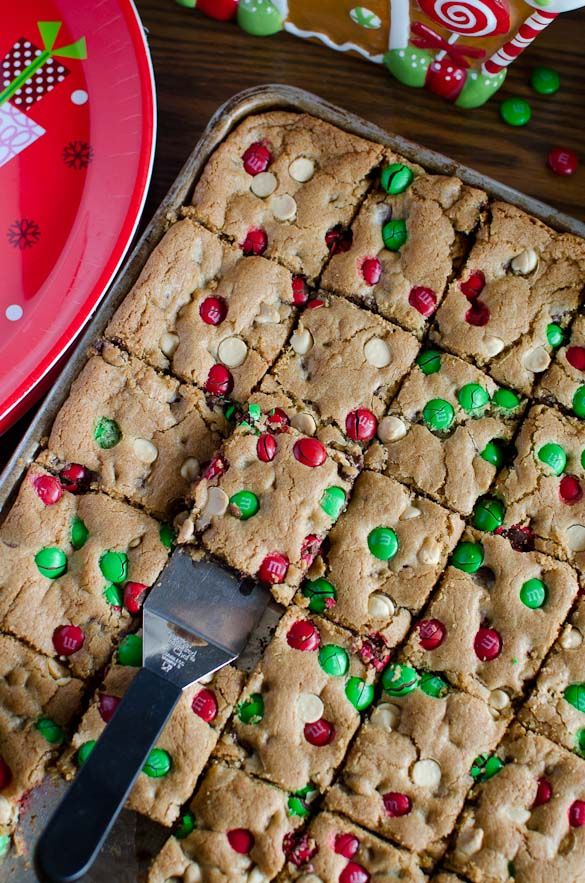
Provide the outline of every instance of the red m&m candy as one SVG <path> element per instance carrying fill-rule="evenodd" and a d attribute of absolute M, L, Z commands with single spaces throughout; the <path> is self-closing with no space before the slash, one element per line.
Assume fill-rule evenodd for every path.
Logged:
<path fill-rule="evenodd" d="M 244 256 L 258 256 L 263 254 L 266 250 L 268 243 L 268 238 L 266 232 L 260 228 L 254 228 L 249 230 L 241 246 Z"/>
<path fill-rule="evenodd" d="M 585 800 L 575 800 L 571 805 L 568 812 L 569 822 L 572 827 L 581 827 L 585 825 Z"/>
<path fill-rule="evenodd" d="M 84 643 L 85 635 L 82 629 L 77 626 L 71 625 L 58 626 L 54 631 L 52 638 L 53 644 L 58 655 L 63 656 L 69 656 L 81 649 Z"/>
<path fill-rule="evenodd" d="M 294 649 L 304 651 L 315 651 L 320 647 L 321 641 L 319 630 L 308 620 L 302 619 L 296 621 L 289 630 L 286 637 L 288 645 Z"/>
<path fill-rule="evenodd" d="M 424 649 L 429 651 L 438 648 L 443 642 L 446 636 L 447 630 L 443 623 L 436 619 L 421 620 L 418 625 L 419 637 L 420 644 Z"/>
<path fill-rule="evenodd" d="M 361 272 L 365 282 L 369 285 L 374 285 L 379 282 L 381 275 L 382 268 L 381 263 L 378 258 L 375 257 L 371 258 L 366 258 L 361 265 Z"/>
<path fill-rule="evenodd" d="M 91 478 L 89 470 L 79 464 L 71 463 L 60 471 L 59 475 L 59 479 L 63 487 L 69 492 L 73 494 L 79 494 L 85 492 L 89 486 Z"/>
<path fill-rule="evenodd" d="M 369 883 L 371 876 L 367 870 L 357 863 L 353 862 L 349 862 L 339 875 L 339 883 Z"/>
<path fill-rule="evenodd" d="M 345 423 L 347 435 L 354 441 L 370 441 L 374 436 L 377 429 L 377 420 L 374 414 L 366 408 L 358 408 L 347 415 Z"/>
<path fill-rule="evenodd" d="M 473 272 L 468 279 L 459 285 L 461 291 L 468 300 L 473 300 L 477 298 L 485 286 L 485 277 L 482 271 L 478 270 Z"/>
<path fill-rule="evenodd" d="M 573 475 L 564 475 L 559 484 L 559 494 L 562 501 L 567 504 L 571 505 L 579 501 L 583 495 L 583 491 L 580 483 L 577 477 Z"/>
<path fill-rule="evenodd" d="M 301 552 L 300 556 L 303 563 L 307 568 L 311 566 L 322 544 L 322 540 L 318 537 L 314 535 L 308 535 L 303 541 L 301 548 Z"/>
<path fill-rule="evenodd" d="M 209 394 L 219 396 L 226 396 L 230 394 L 233 389 L 234 383 L 233 378 L 229 370 L 223 365 L 218 363 L 212 366 L 209 371 L 207 379 L 205 383 L 205 389 Z"/>
<path fill-rule="evenodd" d="M 538 781 L 536 796 L 533 804 L 533 808 L 536 808 L 549 802 L 552 796 L 552 786 L 545 778 L 541 777 Z"/>
<path fill-rule="evenodd" d="M 107 723 L 110 721 L 121 700 L 117 697 L 109 694 L 100 693 L 98 699 L 98 711 L 103 721 Z"/>
<path fill-rule="evenodd" d="M 274 437 L 268 433 L 264 433 L 258 438 L 256 450 L 259 460 L 263 462 L 271 462 L 275 457 L 277 449 L 277 443 Z"/>
<path fill-rule="evenodd" d="M 327 458 L 326 450 L 324 446 L 318 439 L 307 437 L 296 441 L 293 447 L 293 453 L 296 460 L 307 467 L 314 468 L 318 467 L 324 463 Z"/>
<path fill-rule="evenodd" d="M 566 358 L 570 365 L 576 369 L 581 371 L 585 371 L 585 347 L 581 346 L 570 346 L 566 352 Z"/>
<path fill-rule="evenodd" d="M 415 286 L 410 291 L 408 299 L 409 304 L 420 313 L 423 317 L 428 318 L 434 313 L 437 305 L 437 298 L 435 292 L 429 288 L 421 286 Z"/>
<path fill-rule="evenodd" d="M 472 302 L 470 307 L 465 314 L 465 321 L 469 324 L 476 327 L 483 327 L 489 322 L 490 316 L 490 311 L 486 304 L 478 300 Z"/>
<path fill-rule="evenodd" d="M 282 408 L 276 407 L 270 411 L 266 419 L 267 426 L 274 432 L 283 432 L 287 430 L 290 424 L 290 420 L 285 411 Z"/>
<path fill-rule="evenodd" d="M 351 230 L 339 224 L 329 229 L 325 235 L 325 241 L 330 254 L 334 255 L 347 252 L 351 247 L 353 239 L 353 234 Z"/>
<path fill-rule="evenodd" d="M 243 165 L 245 170 L 249 175 L 254 176 L 263 172 L 268 168 L 272 161 L 272 157 L 270 151 L 264 142 L 254 142 L 247 148 L 242 156 Z"/>
<path fill-rule="evenodd" d="M 478 658 L 482 661 L 490 661 L 496 658 L 500 655 L 502 647 L 502 639 L 498 632 L 493 628 L 483 627 L 478 630 L 474 640 L 474 650 Z"/>
<path fill-rule="evenodd" d="M 331 743 L 335 737 L 335 727 L 328 721 L 322 718 L 314 722 L 305 724 L 303 732 L 306 740 L 312 745 L 318 747 L 322 747 Z"/>
<path fill-rule="evenodd" d="M 205 480 L 210 481 L 222 475 L 227 470 L 228 466 L 227 460 L 220 454 L 218 454 L 211 459 L 204 470 L 202 476 Z"/>
<path fill-rule="evenodd" d="M 229 843 L 233 850 L 240 854 L 248 854 L 254 845 L 255 839 L 252 833 L 248 829 L 240 828 L 227 831 L 227 838 Z"/>
<path fill-rule="evenodd" d="M 228 310 L 227 305 L 223 298 L 219 297 L 207 297 L 201 303 L 199 309 L 199 313 L 202 320 L 207 324 L 217 326 L 225 320 Z"/>
<path fill-rule="evenodd" d="M 136 582 L 127 582 L 124 588 L 123 600 L 124 606 L 130 614 L 135 615 L 140 611 L 144 600 L 144 594 L 148 589 L 149 587 L 143 584 Z"/>
<path fill-rule="evenodd" d="M 284 836 L 282 847 L 288 862 L 292 863 L 295 867 L 300 868 L 304 866 L 318 851 L 319 847 L 306 832 L 291 831 Z"/>
<path fill-rule="evenodd" d="M 32 482 L 37 495 L 45 506 L 55 505 L 60 499 L 63 492 L 63 488 L 59 480 L 54 476 L 46 474 L 38 476 Z"/>
<path fill-rule="evenodd" d="M 12 773 L 9 766 L 4 759 L 0 755 L 0 791 L 7 787 L 10 783 L 12 779 Z"/>
<path fill-rule="evenodd" d="M 557 147 L 550 150 L 547 157 L 547 164 L 554 173 L 560 176 L 570 176 L 576 172 L 578 165 L 578 157 L 574 152 L 566 148 Z"/>
<path fill-rule="evenodd" d="M 352 858 L 358 851 L 360 843 L 359 839 L 355 835 L 348 833 L 343 833 L 335 835 L 334 846 L 335 853 L 342 855 L 347 858 Z"/>
<path fill-rule="evenodd" d="M 387 814 L 391 817 L 400 817 L 406 815 L 411 812 L 412 804 L 410 798 L 405 794 L 398 792 L 388 792 L 382 796 L 384 807 Z"/>
<path fill-rule="evenodd" d="M 299 274 L 295 274 L 292 278 L 292 287 L 293 303 L 298 306 L 302 306 L 306 304 L 309 298 L 309 289 L 305 277 Z"/>
<path fill-rule="evenodd" d="M 284 580 L 288 570 L 289 562 L 286 556 L 278 552 L 274 552 L 266 556 L 261 564 L 257 574 L 260 581 L 272 585 L 281 584 Z"/>
<path fill-rule="evenodd" d="M 211 723 L 217 715 L 218 711 L 218 706 L 216 698 L 213 692 L 207 689 L 201 689 L 194 697 L 192 701 L 191 707 L 194 713 L 206 722 Z"/>

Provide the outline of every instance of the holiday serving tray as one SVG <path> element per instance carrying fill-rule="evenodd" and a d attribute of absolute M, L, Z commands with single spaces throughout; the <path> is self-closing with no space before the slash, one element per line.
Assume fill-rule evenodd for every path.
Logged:
<path fill-rule="evenodd" d="M 181 206 L 189 202 L 195 184 L 212 153 L 234 128 L 248 115 L 280 109 L 309 113 L 357 135 L 383 144 L 434 172 L 458 175 L 465 183 L 484 189 L 490 196 L 505 200 L 536 216 L 557 230 L 571 232 L 585 238 L 585 224 L 445 157 L 396 135 L 390 134 L 360 118 L 332 105 L 305 91 L 288 86 L 270 85 L 247 90 L 236 95 L 217 111 L 135 248 L 124 269 L 100 305 L 92 321 L 0 477 L 0 522 L 5 514 L 29 464 L 37 454 L 70 387 L 85 362 L 87 349 L 92 340 L 101 334 L 138 276 L 147 259 Z M 87 879 L 92 883 L 109 883 L 113 879 L 139 880 L 169 832 L 147 819 L 125 810 L 120 818 L 100 858 Z M 31 794 L 21 812 L 19 840 L 30 857 L 35 840 L 66 786 L 62 780 L 48 779 Z M 259 657 L 263 643 L 279 617 L 270 609 L 239 664 L 249 670 Z M 13 883 L 33 883 L 36 879 L 26 856 L 5 859 L 1 869 Z"/>
<path fill-rule="evenodd" d="M 132 0 L 81 0 L 33 0 L 4 5 L 0 44 L 0 262 L 0 434 L 20 415 L 47 384 L 51 370 L 87 321 L 113 277 L 132 238 L 142 210 L 151 173 L 155 138 L 155 110 L 153 73 L 142 27 Z"/>

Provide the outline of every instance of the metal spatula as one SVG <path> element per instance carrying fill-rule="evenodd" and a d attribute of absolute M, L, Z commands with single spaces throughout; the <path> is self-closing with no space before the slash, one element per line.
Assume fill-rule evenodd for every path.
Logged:
<path fill-rule="evenodd" d="M 35 867 L 40 880 L 49 883 L 66 883 L 77 880 L 90 868 L 125 802 L 152 748 L 186 687 L 236 659 L 244 648 L 251 633 L 267 607 L 270 597 L 268 591 L 258 584 L 238 577 L 212 562 L 194 562 L 185 551 L 176 550 L 143 606 L 143 666 L 132 682 L 123 700 L 40 837 L 35 854 Z"/>

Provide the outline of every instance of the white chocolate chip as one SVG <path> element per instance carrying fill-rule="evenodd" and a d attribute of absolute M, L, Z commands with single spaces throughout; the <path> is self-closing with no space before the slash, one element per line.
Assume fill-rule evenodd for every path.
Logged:
<path fill-rule="evenodd" d="M 159 346 L 164 355 L 171 359 L 174 354 L 179 344 L 179 337 L 177 334 L 170 332 L 164 332 L 159 340 Z"/>
<path fill-rule="evenodd" d="M 184 883 L 200 883 L 203 879 L 201 868 L 198 863 L 192 862 L 186 869 L 184 873 L 183 878 Z"/>
<path fill-rule="evenodd" d="M 480 828 L 470 828 L 461 831 L 457 841 L 457 849 L 465 855 L 469 856 L 478 852 L 481 848 L 483 842 L 484 834 L 483 830 Z"/>
<path fill-rule="evenodd" d="M 312 349 L 314 342 L 311 332 L 307 329 L 299 329 L 292 334 L 290 342 L 293 349 L 298 355 L 305 355 Z"/>
<path fill-rule="evenodd" d="M 298 183 L 305 183 L 313 177 L 315 170 L 315 164 L 311 159 L 304 157 L 299 157 L 290 163 L 289 170 L 290 177 Z"/>
<path fill-rule="evenodd" d="M 305 412 L 295 415 L 291 419 L 291 425 L 301 433 L 308 436 L 314 436 L 317 428 L 316 423 L 311 414 Z"/>
<path fill-rule="evenodd" d="M 197 682 L 204 685 L 208 684 L 213 680 L 214 674 L 209 674 L 203 676 L 199 678 Z"/>
<path fill-rule="evenodd" d="M 534 271 L 538 264 L 538 256 L 535 250 L 531 248 L 527 248 L 511 261 L 510 268 L 515 275 L 527 275 Z"/>
<path fill-rule="evenodd" d="M 250 872 L 247 877 L 246 883 L 268 883 L 268 879 L 264 873 L 257 867 L 254 867 Z"/>
<path fill-rule="evenodd" d="M 225 492 L 219 487 L 212 486 L 207 489 L 207 498 L 197 521 L 197 525 L 198 529 L 205 529 L 210 523 L 213 516 L 222 516 L 226 513 L 229 503 L 229 498 Z"/>
<path fill-rule="evenodd" d="M 441 546 L 434 540 L 427 537 L 423 543 L 418 553 L 418 560 L 422 563 L 428 565 L 433 565 L 439 563 L 441 556 Z"/>
<path fill-rule="evenodd" d="M 1 796 L 0 797 L 0 824 L 8 826 L 14 824 L 17 819 L 17 807 L 6 798 Z"/>
<path fill-rule="evenodd" d="M 218 347 L 218 357 L 221 362 L 228 367 L 233 368 L 237 367 L 243 364 L 247 356 L 248 348 L 245 342 L 240 337 L 232 336 L 221 341 Z"/>
<path fill-rule="evenodd" d="M 185 514 L 185 517 L 181 520 L 179 529 L 177 535 L 177 541 L 179 544 L 183 543 L 187 543 L 191 541 L 195 533 L 195 526 L 193 518 Z"/>
<path fill-rule="evenodd" d="M 412 780 L 417 786 L 434 790 L 439 786 L 441 779 L 441 767 L 434 759 L 423 759 L 414 763 L 411 773 Z"/>
<path fill-rule="evenodd" d="M 493 357 L 499 354 L 504 348 L 505 344 L 504 340 L 496 336 L 486 336 L 484 339 L 484 346 L 485 354 L 489 357 Z"/>
<path fill-rule="evenodd" d="M 562 648 L 567 650 L 576 648 L 582 644 L 583 640 L 583 635 L 578 629 L 570 625 L 566 625 L 560 637 L 560 644 Z"/>
<path fill-rule="evenodd" d="M 543 346 L 538 346 L 525 353 L 522 359 L 523 366 L 529 371 L 533 373 L 542 373 L 549 365 L 551 360 L 549 354 Z"/>
<path fill-rule="evenodd" d="M 585 551 L 585 526 L 578 524 L 573 524 L 567 528 L 566 534 L 567 536 L 567 545 L 572 551 L 579 552 Z"/>
<path fill-rule="evenodd" d="M 134 538 L 128 543 L 128 547 L 131 548 L 136 548 L 142 543 L 143 537 L 139 536 Z"/>
<path fill-rule="evenodd" d="M 525 825 L 528 821 L 531 815 L 530 811 L 522 807 L 516 806 L 508 806 L 505 810 L 509 818 L 514 822 L 520 825 Z"/>
<path fill-rule="evenodd" d="M 377 432 L 378 438 L 384 443 L 388 443 L 399 440 L 406 435 L 407 429 L 405 423 L 398 417 L 390 415 L 385 417 L 379 422 Z"/>
<path fill-rule="evenodd" d="M 397 727 L 401 715 L 400 710 L 396 705 L 389 703 L 382 703 L 376 707 L 371 716 L 370 721 L 371 725 L 384 730 L 391 730 Z"/>
<path fill-rule="evenodd" d="M 199 476 L 200 470 L 200 465 L 198 460 L 193 457 L 188 457 L 183 463 L 180 470 L 181 477 L 182 477 L 186 480 L 191 481 L 195 480 Z"/>
<path fill-rule="evenodd" d="M 252 177 L 252 180 L 250 186 L 251 191 L 258 197 L 263 199 L 271 195 L 277 187 L 277 180 L 275 175 L 270 172 L 262 172 Z"/>
<path fill-rule="evenodd" d="M 136 438 L 133 442 L 133 448 L 135 456 L 142 462 L 146 464 L 151 464 L 157 459 L 158 453 L 157 447 L 149 440 L 141 438 Z"/>
<path fill-rule="evenodd" d="M 278 324 L 281 318 L 279 310 L 275 305 L 263 303 L 259 313 L 254 319 L 255 324 Z"/>
<path fill-rule="evenodd" d="M 398 520 L 411 520 L 420 517 L 422 514 L 421 510 L 417 507 L 413 505 L 408 505 L 404 510 L 400 516 Z"/>
<path fill-rule="evenodd" d="M 369 616 L 375 618 L 387 618 L 392 617 L 395 611 L 395 606 L 392 600 L 387 596 L 378 592 L 374 592 L 369 596 L 367 607 Z"/>
<path fill-rule="evenodd" d="M 323 716 L 324 706 L 319 696 L 313 693 L 301 693 L 297 701 L 297 712 L 300 720 L 306 723 L 312 723 L 318 720 Z"/>
<path fill-rule="evenodd" d="M 52 658 L 47 659 L 47 670 L 49 675 L 56 681 L 59 686 L 63 686 L 70 682 L 71 678 L 68 673 L 66 668 Z"/>
<path fill-rule="evenodd" d="M 390 364 L 392 357 L 391 349 L 387 343 L 382 338 L 374 337 L 367 341 L 363 349 L 364 355 L 367 362 L 372 366 L 376 368 L 384 368 Z"/>
<path fill-rule="evenodd" d="M 271 204 L 271 210 L 275 219 L 281 221 L 288 221 L 295 217 L 297 209 L 297 205 L 295 199 L 288 194 L 284 194 L 284 195 L 272 197 Z"/>
<path fill-rule="evenodd" d="M 507 692 L 501 689 L 496 689 L 491 692 L 488 702 L 490 706 L 496 710 L 500 711 L 507 707 L 510 703 L 510 698 Z"/>

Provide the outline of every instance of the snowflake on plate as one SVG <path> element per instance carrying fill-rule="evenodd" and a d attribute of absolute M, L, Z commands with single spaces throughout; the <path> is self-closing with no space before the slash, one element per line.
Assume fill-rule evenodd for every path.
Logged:
<path fill-rule="evenodd" d="M 9 244 L 14 247 L 23 250 L 29 248 L 38 243 L 41 237 L 41 231 L 39 225 L 33 220 L 27 218 L 23 218 L 14 221 L 9 227 L 6 234 Z"/>
<path fill-rule="evenodd" d="M 75 140 L 65 145 L 62 155 L 63 160 L 68 167 L 77 170 L 87 168 L 93 157 L 93 148 L 87 143 L 79 140 Z"/>

